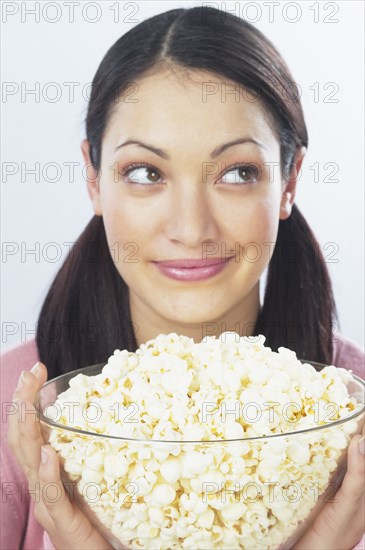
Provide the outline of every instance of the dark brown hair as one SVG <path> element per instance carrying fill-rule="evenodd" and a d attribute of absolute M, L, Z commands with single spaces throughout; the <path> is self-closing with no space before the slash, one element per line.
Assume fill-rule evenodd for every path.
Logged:
<path fill-rule="evenodd" d="M 149 72 L 163 68 L 207 70 L 237 83 L 256 97 L 271 116 L 279 139 L 282 175 L 289 174 L 298 148 L 308 145 L 308 137 L 298 90 L 287 66 L 270 41 L 256 28 L 244 20 L 210 6 L 171 10 L 145 20 L 127 32 L 108 50 L 94 77 L 86 121 L 86 134 L 90 144 L 90 156 L 94 168 L 100 169 L 102 139 L 118 98 L 135 82 Z M 108 247 L 102 218 L 94 216 L 81 235 L 54 279 L 40 313 L 36 339 L 41 361 L 46 364 L 50 378 L 77 368 L 106 360 L 116 348 L 136 351 L 136 327 L 131 326 L 128 287 L 117 271 Z M 332 362 L 331 330 L 336 314 L 330 280 L 324 260 L 316 245 L 314 235 L 295 204 L 288 220 L 279 222 L 278 237 L 268 271 L 264 302 L 255 326 L 255 334 L 265 334 L 267 344 L 274 350 L 284 345 L 295 351 L 300 358 L 328 363 Z"/>

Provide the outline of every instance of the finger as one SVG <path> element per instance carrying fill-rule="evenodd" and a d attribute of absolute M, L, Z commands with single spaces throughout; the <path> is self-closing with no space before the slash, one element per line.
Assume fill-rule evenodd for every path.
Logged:
<path fill-rule="evenodd" d="M 13 400 L 14 411 L 8 421 L 8 442 L 14 453 L 18 458 L 22 455 L 22 448 L 24 447 L 29 450 L 29 445 L 34 441 L 39 439 L 40 431 L 33 404 L 23 400 L 17 399 Z"/>
<path fill-rule="evenodd" d="M 29 482 L 36 482 L 38 479 L 38 472 L 40 461 L 41 447 L 44 443 L 39 423 L 35 409 L 32 403 L 25 401 L 15 400 L 14 403 L 18 404 L 17 421 L 17 430 L 18 442 L 15 451 L 16 455 Z"/>
<path fill-rule="evenodd" d="M 11 442 L 11 447 L 17 461 L 24 473 L 28 481 L 31 496 L 37 494 L 33 491 L 39 486 L 38 477 L 38 472 L 40 460 L 40 452 L 41 446 L 44 442 L 39 428 L 34 420 L 35 416 L 35 410 L 32 404 L 24 401 L 16 400 L 14 402 L 18 410 L 16 416 L 17 427 L 14 428 L 16 432 L 15 436 L 16 440 Z"/>
<path fill-rule="evenodd" d="M 36 393 L 47 379 L 47 369 L 43 363 L 37 362 L 31 370 L 31 372 L 26 371 L 22 371 L 13 395 L 13 411 L 8 417 L 8 443 L 15 453 L 18 448 L 19 436 L 18 432 L 19 418 L 16 412 L 22 412 L 18 410 L 20 406 L 16 401 L 17 399 L 27 401 L 33 403 Z"/>
<path fill-rule="evenodd" d="M 49 445 L 44 445 L 41 449 L 41 459 L 38 472 L 42 505 L 42 517 L 38 516 L 38 521 L 45 526 L 52 525 L 57 527 L 57 533 L 53 528 L 48 528 L 48 532 L 51 538 L 53 543 L 57 548 L 62 546 L 62 537 L 67 539 L 67 536 L 72 536 L 75 522 L 74 513 L 74 508 L 67 495 L 61 480 L 60 473 L 59 463 L 57 455 L 53 448 Z"/>
<path fill-rule="evenodd" d="M 30 370 L 30 371 L 35 377 L 38 381 L 39 383 L 39 387 L 42 387 L 43 385 L 47 380 L 48 376 L 48 372 L 46 367 L 42 362 L 38 361 Z"/>
<path fill-rule="evenodd" d="M 364 498 L 365 488 L 364 490 L 365 468 L 365 462 L 364 437 L 358 434 L 352 438 L 348 450 L 347 467 L 347 471 L 338 494 L 349 500 L 358 500 Z"/>
<path fill-rule="evenodd" d="M 55 450 L 49 445 L 43 445 L 41 448 L 41 458 L 39 468 L 40 493 L 44 504 L 50 517 L 57 522 L 59 528 L 69 530 L 70 526 L 74 520 L 74 513 L 73 506 L 66 493 L 60 477 L 59 461 Z"/>
<path fill-rule="evenodd" d="M 9 443 L 15 452 L 17 447 L 18 435 L 18 428 L 19 420 L 18 413 L 20 412 L 21 402 L 29 392 L 29 382 L 33 379 L 29 378 L 29 373 L 23 370 L 18 380 L 17 385 L 14 391 L 12 400 L 15 414 L 9 415 L 8 420 L 8 439 Z M 20 399 L 20 403 L 16 401 Z"/>
<path fill-rule="evenodd" d="M 92 526 L 90 522 L 80 509 L 71 502 L 61 481 L 59 460 L 55 451 L 49 444 L 42 447 L 42 458 L 39 470 L 40 492 L 42 501 L 46 509 L 47 516 L 46 521 L 51 520 L 58 529 L 53 532 L 48 531 L 52 541 L 56 547 L 63 548 L 72 540 L 72 548 L 76 549 L 87 548 L 91 550 L 94 549 L 111 548 Z"/>
<path fill-rule="evenodd" d="M 310 529 L 294 548 L 300 550 L 310 548 L 336 548 L 338 534 L 342 532 L 344 537 L 347 537 L 347 541 L 343 538 L 341 548 L 352 548 L 360 538 L 364 530 L 364 509 L 365 502 L 364 498 L 365 494 L 364 482 L 365 472 L 365 456 L 360 451 L 359 443 L 362 439 L 361 445 L 363 449 L 364 441 L 360 435 L 357 435 L 352 438 L 348 449 L 347 462 L 347 470 L 340 488 L 337 492 L 332 502 L 326 504 L 313 523 Z M 348 529 L 348 525 L 351 525 L 351 530 Z"/>
<path fill-rule="evenodd" d="M 44 364 L 40 362 L 37 362 L 30 371 L 23 370 L 19 378 L 18 383 L 14 391 L 13 398 L 24 399 L 33 402 L 37 391 L 41 388 L 47 379 L 47 370 Z"/>

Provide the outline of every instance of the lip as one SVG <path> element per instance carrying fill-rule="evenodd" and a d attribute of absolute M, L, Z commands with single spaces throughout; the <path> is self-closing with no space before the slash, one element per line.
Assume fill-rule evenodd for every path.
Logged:
<path fill-rule="evenodd" d="M 222 271 L 233 258 L 233 255 L 225 260 L 219 258 L 206 260 L 186 259 L 155 262 L 151 262 L 165 275 L 176 280 L 191 281 L 196 281 L 212 277 Z"/>

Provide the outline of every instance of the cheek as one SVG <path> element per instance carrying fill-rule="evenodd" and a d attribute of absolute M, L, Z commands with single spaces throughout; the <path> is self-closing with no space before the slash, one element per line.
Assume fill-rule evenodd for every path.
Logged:
<path fill-rule="evenodd" d="M 138 222 L 138 218 L 126 208 L 122 208 L 115 202 L 107 204 L 104 202 L 102 209 L 103 221 L 105 228 L 107 242 L 113 261 L 117 268 L 119 273 L 124 277 L 126 271 L 138 263 L 139 259 L 139 253 L 142 245 L 141 240 L 142 231 L 146 229 Z"/>
<path fill-rule="evenodd" d="M 132 216 L 124 209 L 111 207 L 103 211 L 103 219 L 110 256 L 119 274 L 123 279 L 126 284 L 130 287 L 138 274 L 143 243 L 141 239 L 143 228 L 137 221 L 136 216 Z"/>
<path fill-rule="evenodd" d="M 126 197 L 122 194 L 121 190 L 115 189 L 109 181 L 101 188 L 101 208 L 108 244 L 110 245 L 117 242 L 123 245 L 133 241 L 137 241 L 145 226 L 145 223 L 141 223 L 141 217 L 136 214 L 136 209 Z"/>
<path fill-rule="evenodd" d="M 140 242 L 142 247 L 144 239 L 156 231 L 156 220 L 161 219 L 161 214 L 164 210 L 153 197 L 140 195 L 137 192 L 134 196 L 131 191 L 124 189 L 122 184 L 113 182 L 109 179 L 102 182 L 100 195 L 102 216 L 103 216 L 108 242 L 118 242 L 124 244 L 132 242 Z"/>
<path fill-rule="evenodd" d="M 276 240 L 279 220 L 280 204 L 280 195 L 273 189 L 268 193 L 254 193 L 250 196 L 239 198 L 235 201 L 229 201 L 229 203 L 221 203 L 219 214 L 218 214 L 225 231 L 231 240 L 234 239 L 244 245 L 249 242 L 254 242 L 262 246 L 264 242 L 272 242 Z"/>
<path fill-rule="evenodd" d="M 267 267 L 271 259 L 277 238 L 279 219 L 279 202 L 275 196 L 263 198 L 251 202 L 241 209 L 240 215 L 236 217 L 234 225 L 232 225 L 229 235 L 231 242 L 239 243 L 238 251 L 240 263 L 237 270 L 239 288 L 247 290 L 253 288 Z"/>

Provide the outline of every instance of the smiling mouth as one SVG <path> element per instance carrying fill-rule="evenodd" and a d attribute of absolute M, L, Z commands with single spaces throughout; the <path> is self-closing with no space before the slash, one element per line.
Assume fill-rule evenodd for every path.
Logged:
<path fill-rule="evenodd" d="M 198 281 L 212 277 L 216 275 L 226 268 L 234 256 L 232 256 L 224 260 L 220 259 L 198 260 L 191 259 L 187 260 L 176 260 L 157 262 L 152 262 L 162 274 L 171 279 L 189 282 Z"/>
<path fill-rule="evenodd" d="M 208 259 L 203 260 L 199 259 L 182 259 L 176 260 L 158 261 L 154 261 L 153 263 L 170 268 L 186 269 L 190 269 L 208 267 L 216 265 L 224 264 L 234 256 L 230 256 L 230 257 L 223 259 L 222 258 Z"/>

